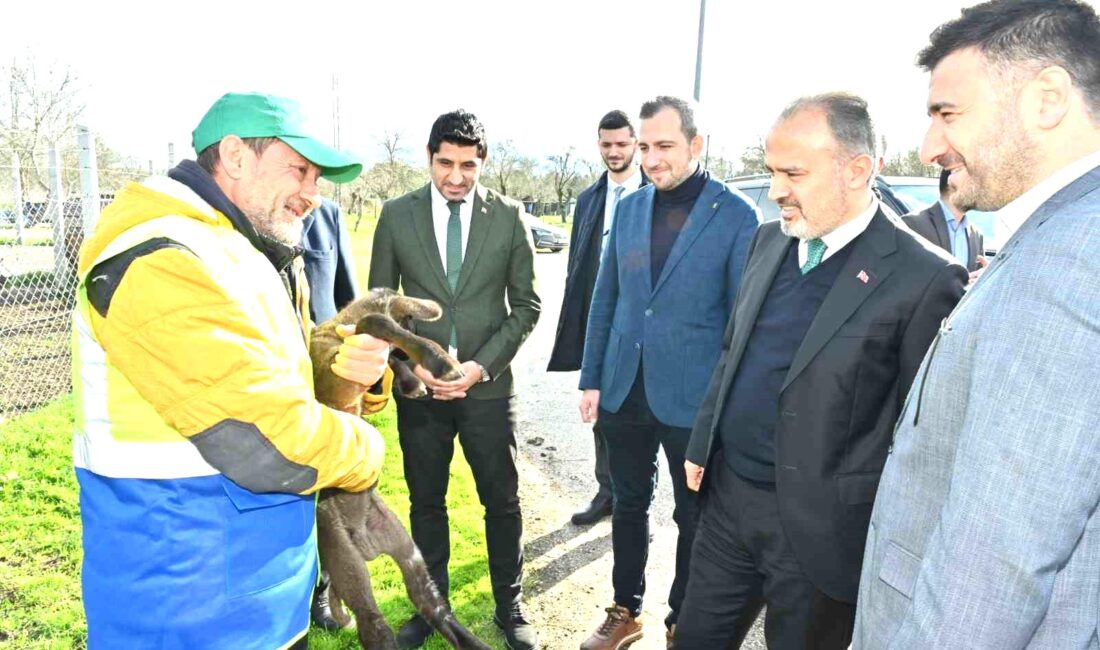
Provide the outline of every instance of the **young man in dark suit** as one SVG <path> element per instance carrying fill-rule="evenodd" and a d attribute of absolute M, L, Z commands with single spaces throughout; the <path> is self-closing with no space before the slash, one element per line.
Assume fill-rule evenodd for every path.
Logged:
<path fill-rule="evenodd" d="M 677 528 L 676 573 L 669 597 L 670 612 L 665 619 L 667 640 L 681 606 L 697 513 L 695 495 L 687 490 L 683 473 L 684 451 L 702 394 L 720 350 L 722 332 L 740 284 L 748 246 L 757 227 L 760 213 L 747 198 L 711 177 L 699 161 L 703 145 L 690 104 L 678 98 L 662 96 L 642 105 L 639 146 L 644 170 L 651 183 L 619 202 L 601 263 L 590 310 L 579 385 L 582 390 L 580 410 L 583 422 L 599 422 L 607 444 L 614 499 L 612 520 L 614 601 L 605 620 L 582 646 L 583 650 L 614 650 L 642 636 L 641 615 L 648 547 L 649 512 L 656 480 L 658 451 L 663 446 L 673 484 Z"/>
<path fill-rule="evenodd" d="M 871 507 L 896 418 L 919 365 L 939 325 L 962 295 L 967 273 L 954 260 L 884 214 L 871 190 L 875 170 L 874 133 L 865 100 L 851 95 L 837 93 L 798 99 L 783 112 L 765 141 L 765 161 L 773 177 L 768 195 L 780 206 L 780 220 L 762 225 L 751 247 L 742 288 L 725 332 L 721 355 L 694 425 L 684 467 L 689 489 L 705 491 L 685 600 L 676 632 L 676 647 L 685 650 L 738 647 L 764 604 L 767 608 L 765 634 L 769 648 L 845 649 L 851 640 L 861 559 Z"/>
<path fill-rule="evenodd" d="M 601 119 L 598 126 L 598 145 L 601 157 L 607 170 L 598 180 L 578 195 L 574 214 L 564 294 L 553 348 L 547 371 L 575 371 L 580 370 L 589 310 L 601 257 L 608 238 L 616 207 L 621 199 L 647 183 L 635 159 L 637 136 L 629 118 L 622 110 L 612 110 Z M 599 489 L 586 508 L 575 513 L 570 520 L 577 525 L 591 525 L 612 513 L 612 491 L 605 443 L 597 422 L 593 427 L 595 454 L 595 475 Z"/>
<path fill-rule="evenodd" d="M 491 582 L 496 605 L 495 622 L 501 627 L 511 650 L 538 648 L 537 635 L 520 608 L 523 555 L 521 542 L 522 526 L 515 455 L 516 399 L 510 362 L 539 319 L 540 303 L 534 287 L 533 248 L 529 232 L 522 220 L 523 205 L 478 184 L 488 148 L 483 126 L 472 113 L 460 110 L 441 115 L 433 125 L 427 147 L 431 180 L 426 186 L 384 204 L 375 234 L 369 279 L 370 287 L 401 288 L 406 296 L 435 300 L 444 312 L 438 321 L 414 323 L 415 331 L 447 348 L 461 363 L 466 377 L 450 382 L 438 381 L 418 365 L 414 370 L 430 390 L 430 396 L 418 399 L 396 398 L 399 434 L 410 498 L 411 532 L 441 593 L 448 595 L 449 531 L 445 499 L 456 434 L 472 471 L 485 514 L 485 527 Z M 400 629 L 397 642 L 401 648 L 419 647 L 431 633 L 431 627 L 417 614 Z"/>
<path fill-rule="evenodd" d="M 903 220 L 906 225 L 926 239 L 942 248 L 966 266 L 974 280 L 977 273 L 988 264 L 983 249 L 984 238 L 980 230 L 968 220 L 966 213 L 951 202 L 948 181 L 951 172 L 945 169 L 941 173 L 939 181 L 939 201 L 920 212 L 904 216 Z"/>

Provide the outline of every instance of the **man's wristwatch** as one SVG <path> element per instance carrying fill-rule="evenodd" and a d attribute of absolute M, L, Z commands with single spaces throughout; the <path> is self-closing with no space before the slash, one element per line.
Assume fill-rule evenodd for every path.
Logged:
<path fill-rule="evenodd" d="M 478 367 L 480 370 L 480 377 L 477 383 L 486 383 L 492 380 L 486 368 L 478 363 Z"/>

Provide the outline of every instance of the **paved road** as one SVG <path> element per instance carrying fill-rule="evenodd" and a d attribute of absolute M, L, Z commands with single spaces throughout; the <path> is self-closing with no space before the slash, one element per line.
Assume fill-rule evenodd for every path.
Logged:
<path fill-rule="evenodd" d="M 538 621 L 546 630 L 543 635 L 548 649 L 576 648 L 598 624 L 612 599 L 610 572 L 612 563 L 609 520 L 588 528 L 577 528 L 568 523 L 568 515 L 594 495 L 596 484 L 593 474 L 593 445 L 591 427 L 580 422 L 578 407 L 577 372 L 551 373 L 545 371 L 553 341 L 564 287 L 567 253 L 539 253 L 536 257 L 536 271 L 543 310 L 539 323 L 518 356 L 514 366 L 520 391 L 519 448 L 530 471 L 524 478 L 526 489 L 554 494 L 554 500 L 528 499 L 543 504 L 542 513 L 526 508 L 529 571 L 538 584 L 528 596 Z M 656 496 L 651 515 L 653 538 L 648 562 L 645 625 L 646 637 L 632 646 L 632 650 L 664 649 L 662 621 L 667 611 L 667 597 L 674 567 L 676 528 L 672 520 L 673 498 L 666 465 L 662 455 Z M 765 645 L 758 624 L 743 648 L 763 649 Z"/>

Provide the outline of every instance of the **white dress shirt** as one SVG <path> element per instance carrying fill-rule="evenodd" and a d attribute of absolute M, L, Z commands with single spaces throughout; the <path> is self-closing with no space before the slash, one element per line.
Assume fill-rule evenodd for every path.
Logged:
<path fill-rule="evenodd" d="M 1044 203 L 1058 192 L 1083 175 L 1100 165 L 1100 151 L 1095 151 L 1065 166 L 1006 205 L 996 212 L 995 231 L 996 239 L 1002 247 L 1022 224 Z"/>
<path fill-rule="evenodd" d="M 434 183 L 430 183 L 433 228 L 442 265 L 446 274 L 447 257 L 446 252 L 448 222 L 450 218 L 450 210 L 447 199 L 439 192 Z M 468 240 L 475 192 L 471 190 L 464 199 L 459 208 L 459 215 L 461 226 L 461 248 L 464 258 Z"/>
<path fill-rule="evenodd" d="M 615 189 L 619 187 L 624 188 L 619 199 L 620 201 L 626 196 L 640 188 L 642 179 L 640 169 L 635 166 L 633 174 L 621 183 L 614 182 L 608 172 L 606 189 L 601 250 L 605 249 L 614 218 L 615 196 Z"/>
<path fill-rule="evenodd" d="M 872 198 L 870 205 L 856 217 L 838 227 L 831 232 L 822 236 L 821 240 L 825 243 L 826 249 L 820 262 L 822 263 L 835 253 L 842 249 L 857 237 L 864 232 L 879 209 L 879 202 L 877 198 Z M 798 262 L 800 268 L 805 265 L 808 257 L 808 246 L 806 240 L 800 240 L 798 246 Z"/>

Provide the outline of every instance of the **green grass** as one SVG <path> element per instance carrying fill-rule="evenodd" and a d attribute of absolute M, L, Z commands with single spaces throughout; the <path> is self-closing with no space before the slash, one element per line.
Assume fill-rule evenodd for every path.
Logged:
<path fill-rule="evenodd" d="M 24 229 L 22 245 L 33 246 L 53 246 L 53 234 L 51 229 L 39 227 Z M 0 245 L 15 245 L 17 236 L 17 230 L 12 226 L 0 226 Z"/>
<path fill-rule="evenodd" d="M 80 598 L 79 571 L 81 552 L 77 486 L 71 460 L 72 403 L 69 395 L 31 414 L 13 419 L 0 426 L 0 598 L 0 647 L 8 644 L 14 648 L 61 648 L 84 647 L 85 627 Z"/>
<path fill-rule="evenodd" d="M 569 232 L 571 231 L 573 224 L 573 219 L 569 217 L 566 221 L 559 215 L 544 215 L 539 218 L 546 224 L 561 228 Z"/>

